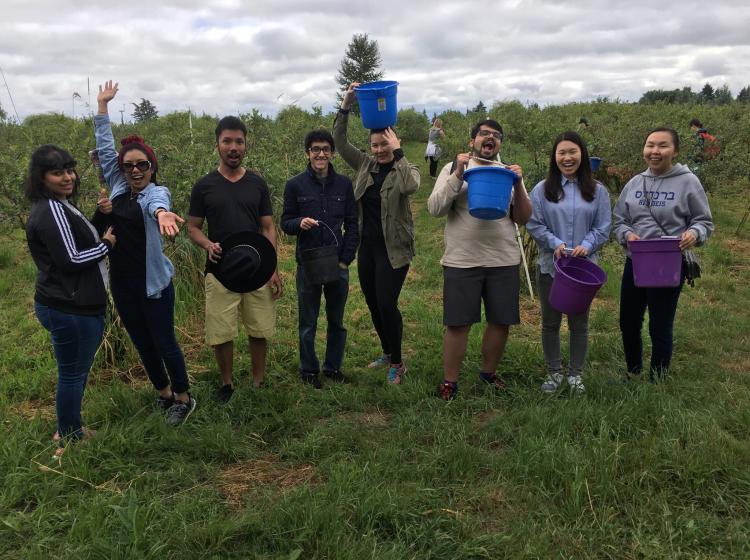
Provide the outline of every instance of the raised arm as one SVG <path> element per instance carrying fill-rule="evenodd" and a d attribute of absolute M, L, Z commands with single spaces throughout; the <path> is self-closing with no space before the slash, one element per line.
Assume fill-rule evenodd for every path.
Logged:
<path fill-rule="evenodd" d="M 401 148 L 400 140 L 392 128 L 388 128 L 384 131 L 383 135 L 393 152 L 396 159 L 393 168 L 396 172 L 399 179 L 397 186 L 401 195 L 410 195 L 416 192 L 420 185 L 421 178 L 418 166 L 410 163 L 405 157 Z"/>
<path fill-rule="evenodd" d="M 349 87 L 344 95 L 340 109 L 335 118 L 332 133 L 337 151 L 348 165 L 356 171 L 360 168 L 362 164 L 368 160 L 368 156 L 348 142 L 347 133 L 349 112 L 354 96 L 354 88 L 360 84 L 354 81 Z"/>
<path fill-rule="evenodd" d="M 118 155 L 108 113 L 108 104 L 115 96 L 118 90 L 118 85 L 110 80 L 99 86 L 99 92 L 97 96 L 98 112 L 94 119 L 95 129 L 96 146 L 104 177 L 110 189 L 110 200 L 114 198 L 129 188 L 117 161 Z"/>

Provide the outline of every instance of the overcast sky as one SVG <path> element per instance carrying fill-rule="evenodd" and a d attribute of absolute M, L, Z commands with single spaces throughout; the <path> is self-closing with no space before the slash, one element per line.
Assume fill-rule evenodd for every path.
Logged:
<path fill-rule="evenodd" d="M 188 109 L 215 115 L 259 110 L 270 115 L 292 102 L 306 109 L 318 104 L 325 112 L 333 109 L 337 87 L 334 77 L 353 33 L 366 33 L 379 44 L 385 78 L 399 81 L 399 105 L 435 111 L 511 99 L 548 104 L 607 97 L 636 101 L 645 90 L 689 86 L 698 91 L 707 80 L 716 87 L 727 83 L 734 95 L 750 81 L 750 2 L 733 0 L 601 0 L 451 0 L 386 0 L 362 2 L 351 0 L 278 0 L 266 3 L 237 0 L 128 0 L 124 1 L 2 0 L 0 7 L 0 63 L 20 117 L 43 112 L 86 113 L 87 81 L 90 77 L 92 106 L 95 110 L 96 86 L 108 77 L 120 82 L 120 91 L 111 112 L 126 108 L 126 119 L 132 111 L 130 103 L 147 97 L 161 113 Z M 4 83 L 0 83 L 0 105 L 12 114 L 11 101 Z M 72 100 L 75 91 L 84 99 Z"/>

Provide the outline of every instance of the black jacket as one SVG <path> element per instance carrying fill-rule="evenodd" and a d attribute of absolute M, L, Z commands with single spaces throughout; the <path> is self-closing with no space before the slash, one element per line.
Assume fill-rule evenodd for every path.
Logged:
<path fill-rule="evenodd" d="M 296 254 L 299 263 L 299 250 L 333 244 L 333 239 L 327 228 L 321 225 L 301 234 L 300 224 L 303 217 L 309 217 L 326 223 L 335 234 L 339 249 L 339 261 L 349 265 L 354 259 L 359 240 L 358 220 L 359 212 L 354 196 L 352 183 L 346 176 L 336 173 L 331 164 L 325 181 L 318 178 L 308 164 L 307 169 L 289 180 L 285 186 L 283 210 L 281 218 L 281 227 L 284 232 L 291 235 L 298 235 Z"/>
<path fill-rule="evenodd" d="M 27 243 L 38 270 L 36 284 L 35 300 L 39 303 L 66 313 L 88 315 L 104 314 L 106 302 L 106 290 L 98 264 L 109 252 L 111 245 L 108 241 L 98 242 L 83 216 L 78 216 L 56 199 L 43 199 L 33 203 L 26 229 Z"/>

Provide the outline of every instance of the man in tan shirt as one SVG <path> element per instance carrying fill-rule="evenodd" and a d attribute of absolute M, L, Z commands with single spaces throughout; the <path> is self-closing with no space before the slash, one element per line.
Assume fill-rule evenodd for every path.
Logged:
<path fill-rule="evenodd" d="M 482 220 L 469 215 L 467 190 L 468 186 L 464 179 L 464 171 L 479 166 L 495 165 L 502 145 L 503 133 L 501 125 L 488 118 L 473 127 L 469 144 L 470 152 L 458 155 L 455 162 L 444 167 L 427 202 L 428 211 L 434 216 L 447 216 L 445 231 L 445 249 L 441 262 L 444 270 L 443 311 L 445 328 L 443 346 L 444 379 L 439 388 L 439 395 L 445 400 L 453 400 L 457 394 L 459 370 L 466 352 L 469 333 L 472 325 L 481 321 L 481 304 L 483 300 L 487 321 L 482 344 L 482 363 L 479 375 L 481 380 L 500 389 L 506 388 L 503 379 L 495 373 L 502 356 L 509 332 L 509 326 L 520 322 L 519 299 L 520 284 L 519 267 L 521 256 L 515 237 L 515 224 L 525 224 L 531 216 L 532 206 L 522 180 L 523 171 L 519 165 L 505 166 L 519 176 L 513 187 L 509 215 L 497 220 Z"/>

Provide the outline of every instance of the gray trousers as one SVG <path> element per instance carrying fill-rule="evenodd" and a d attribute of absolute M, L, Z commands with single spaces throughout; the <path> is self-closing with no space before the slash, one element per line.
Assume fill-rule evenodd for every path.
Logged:
<path fill-rule="evenodd" d="M 541 330 L 543 351 L 547 368 L 550 374 L 563 374 L 561 351 L 560 334 L 562 314 L 553 308 L 548 302 L 553 279 L 551 275 L 542 273 L 537 266 L 536 280 L 541 307 L 542 326 Z M 581 376 L 588 348 L 588 320 L 589 310 L 587 309 L 584 313 L 568 316 L 569 338 L 569 376 Z"/>

